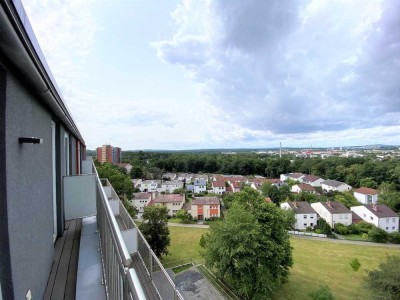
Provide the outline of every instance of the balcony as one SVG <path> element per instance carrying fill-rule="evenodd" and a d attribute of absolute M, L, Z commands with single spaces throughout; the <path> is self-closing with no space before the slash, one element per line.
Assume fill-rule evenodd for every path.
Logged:
<path fill-rule="evenodd" d="M 91 161 L 83 162 L 83 168 L 86 175 L 64 177 L 64 196 L 66 221 L 64 235 L 57 240 L 55 247 L 55 259 L 49 278 L 45 299 L 183 299 L 172 280 L 144 238 L 142 234 L 128 213 L 111 185 L 107 179 L 100 179 Z"/>

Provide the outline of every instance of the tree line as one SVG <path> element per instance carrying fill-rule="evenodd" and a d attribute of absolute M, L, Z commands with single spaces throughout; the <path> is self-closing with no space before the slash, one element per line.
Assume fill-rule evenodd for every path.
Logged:
<path fill-rule="evenodd" d="M 320 158 L 300 158 L 285 156 L 281 158 L 265 154 L 249 153 L 228 154 L 216 153 L 167 153 L 138 151 L 140 152 L 123 152 L 123 161 L 131 164 L 133 168 L 130 175 L 134 178 L 161 179 L 162 173 L 167 172 L 208 173 L 232 174 L 248 176 L 259 175 L 270 178 L 278 178 L 283 173 L 299 172 L 319 176 L 326 179 L 342 181 L 356 188 L 361 186 L 373 188 L 378 188 L 380 184 L 387 182 L 392 184 L 395 190 L 400 191 L 400 158 L 391 158 L 381 161 L 376 160 L 370 157 L 348 158 L 332 156 L 324 159 Z"/>

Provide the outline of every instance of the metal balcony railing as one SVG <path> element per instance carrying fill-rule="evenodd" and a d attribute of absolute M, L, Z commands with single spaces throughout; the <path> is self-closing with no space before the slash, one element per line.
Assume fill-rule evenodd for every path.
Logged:
<path fill-rule="evenodd" d="M 167 300 L 183 300 L 182 296 L 177 289 L 173 281 L 159 261 L 137 226 L 132 219 L 122 203 L 108 180 L 99 178 L 96 170 L 93 166 L 97 181 L 96 196 L 97 216 L 98 228 L 100 232 L 100 239 L 104 278 L 107 296 L 108 299 L 146 299 L 156 297 Z M 146 270 L 145 275 L 134 267 L 136 262 Z M 152 296 L 147 296 L 152 287 L 156 291 Z M 151 288 L 147 286 L 145 291 L 144 284 L 150 284 Z"/>

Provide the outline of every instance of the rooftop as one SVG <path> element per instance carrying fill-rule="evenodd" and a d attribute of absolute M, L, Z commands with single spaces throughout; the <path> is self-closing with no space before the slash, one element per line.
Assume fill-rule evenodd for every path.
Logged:
<path fill-rule="evenodd" d="M 303 182 L 313 182 L 319 179 L 321 179 L 320 177 L 312 175 L 306 175 L 302 178 L 303 180 Z"/>
<path fill-rule="evenodd" d="M 309 203 L 305 201 L 288 201 L 287 203 L 296 214 L 309 214 L 316 213 L 315 211 Z"/>
<path fill-rule="evenodd" d="M 216 197 L 194 197 L 192 201 L 192 205 L 219 205 L 220 203 L 219 199 Z"/>
<path fill-rule="evenodd" d="M 379 218 L 395 217 L 399 217 L 399 215 L 385 205 L 365 205 L 365 209 L 366 208 L 376 216 Z"/>
<path fill-rule="evenodd" d="M 185 200 L 184 195 L 178 194 L 160 194 L 151 202 L 154 203 L 172 203 L 181 202 Z"/>
<path fill-rule="evenodd" d="M 151 193 L 134 193 L 133 195 L 134 199 L 147 199 L 151 197 Z"/>
<path fill-rule="evenodd" d="M 327 186 L 337 187 L 341 185 L 344 185 L 345 183 L 339 181 L 331 180 L 326 180 L 324 181 L 320 184 L 329 185 Z"/>
<path fill-rule="evenodd" d="M 351 213 L 351 211 L 345 206 L 340 202 L 336 201 L 329 201 L 325 202 L 318 202 L 320 203 L 332 214 L 338 214 Z"/>
<path fill-rule="evenodd" d="M 378 194 L 378 190 L 373 189 L 371 188 L 361 187 L 357 189 L 353 192 L 355 192 L 366 195 L 374 195 Z"/>

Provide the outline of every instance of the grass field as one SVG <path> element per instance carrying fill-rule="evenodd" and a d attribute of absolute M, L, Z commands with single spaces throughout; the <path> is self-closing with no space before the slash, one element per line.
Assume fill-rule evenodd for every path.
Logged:
<path fill-rule="evenodd" d="M 385 259 L 387 255 L 400 255 L 400 249 L 374 246 L 342 244 L 336 243 L 304 239 L 292 237 L 290 242 L 293 248 L 294 265 L 289 278 L 289 283 L 283 285 L 281 289 L 277 291 L 274 300 L 286 299 L 309 299 L 308 294 L 322 285 L 328 285 L 337 299 L 368 299 L 369 295 L 363 287 L 363 279 L 366 275 L 366 270 L 370 270 L 376 268 L 381 261 Z M 170 263 L 177 260 L 194 258 L 197 261 L 201 260 L 199 253 L 200 248 L 199 241 L 202 234 L 208 231 L 207 229 L 176 227 L 169 227 L 171 238 L 170 255 L 162 259 L 163 264 Z M 362 265 L 358 272 L 354 272 L 349 265 L 350 261 L 356 257 Z"/>

